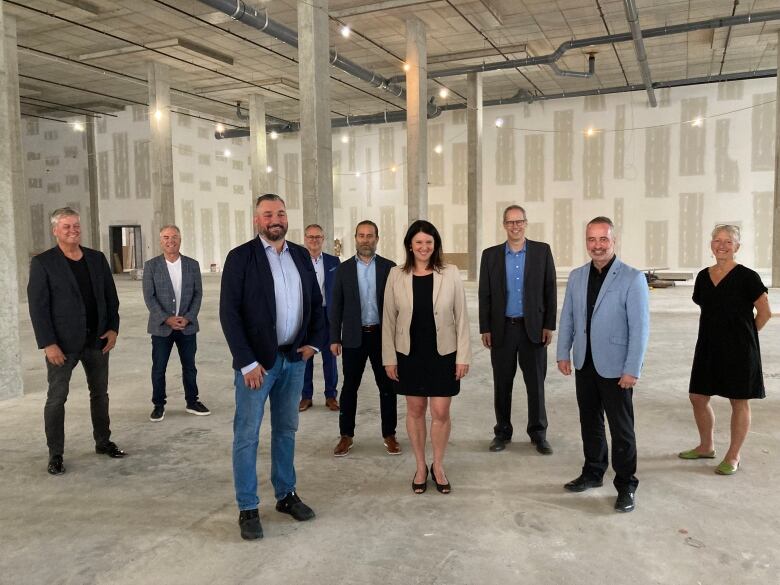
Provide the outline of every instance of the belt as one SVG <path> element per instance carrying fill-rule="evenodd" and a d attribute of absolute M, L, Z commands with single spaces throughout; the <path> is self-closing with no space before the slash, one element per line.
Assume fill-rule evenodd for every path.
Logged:
<path fill-rule="evenodd" d="M 363 325 L 361 329 L 362 329 L 362 332 L 368 333 L 372 333 L 377 331 L 379 330 L 379 326 L 378 324 L 374 324 L 372 325 Z"/>
<path fill-rule="evenodd" d="M 278 348 L 278 352 L 283 353 L 289 353 L 292 349 L 292 344 L 289 344 L 285 345 L 279 345 Z"/>
<path fill-rule="evenodd" d="M 524 320 L 523 317 L 505 317 L 505 322 L 516 325 L 517 324 L 523 324 Z"/>

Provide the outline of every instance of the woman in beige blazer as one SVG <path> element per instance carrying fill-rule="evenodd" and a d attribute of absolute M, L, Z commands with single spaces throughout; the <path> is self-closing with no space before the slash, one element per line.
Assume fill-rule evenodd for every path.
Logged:
<path fill-rule="evenodd" d="M 451 398 L 460 391 L 460 379 L 467 374 L 471 357 L 468 319 L 464 289 L 458 267 L 442 263 L 441 236 L 432 224 L 420 219 L 410 226 L 404 239 L 406 258 L 404 265 L 391 269 L 385 289 L 382 332 L 383 361 L 389 378 L 395 381 L 396 393 L 406 395 L 407 405 L 406 427 L 416 460 L 417 467 L 411 486 L 415 493 L 423 493 L 427 485 L 428 469 L 425 456 L 426 442 L 426 412 L 430 404 L 433 459 L 430 470 L 437 488 L 442 493 L 450 493 L 451 487 L 444 472 L 443 461 L 451 429 L 450 408 Z"/>

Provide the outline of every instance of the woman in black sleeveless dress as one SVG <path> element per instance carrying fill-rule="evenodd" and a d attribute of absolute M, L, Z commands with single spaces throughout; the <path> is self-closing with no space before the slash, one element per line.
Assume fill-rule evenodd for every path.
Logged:
<path fill-rule="evenodd" d="M 445 494 L 452 490 L 443 468 L 444 456 L 451 428 L 449 411 L 452 397 L 460 391 L 460 379 L 468 372 L 470 357 L 469 327 L 463 286 L 457 266 L 443 264 L 441 257 L 441 239 L 435 227 L 427 221 L 419 220 L 411 225 L 404 239 L 406 258 L 405 266 L 393 268 L 389 274 L 384 297 L 383 322 L 383 361 L 388 375 L 395 383 L 397 394 L 407 395 L 407 431 L 416 459 L 417 467 L 412 483 L 414 493 L 424 493 L 427 484 L 428 470 L 425 456 L 426 440 L 426 412 L 430 406 L 433 460 L 430 470 L 438 490 Z"/>
<path fill-rule="evenodd" d="M 722 475 L 732 475 L 738 471 L 740 459 L 740 451 L 750 426 L 750 399 L 765 398 L 758 333 L 771 316 L 766 288 L 756 272 L 736 262 L 735 255 L 739 247 L 739 227 L 730 225 L 719 225 L 713 230 L 711 246 L 717 264 L 701 271 L 697 276 L 692 300 L 701 307 L 698 338 L 692 368 L 689 393 L 700 438 L 699 446 L 678 454 L 683 459 L 714 458 L 714 413 L 710 404 L 710 396 L 717 395 L 730 399 L 732 410 L 731 422 L 732 434 L 729 449 L 715 471 Z"/>

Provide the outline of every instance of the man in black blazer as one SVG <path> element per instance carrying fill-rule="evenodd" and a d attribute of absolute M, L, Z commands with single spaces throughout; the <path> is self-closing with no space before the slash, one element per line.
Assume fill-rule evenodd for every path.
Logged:
<path fill-rule="evenodd" d="M 482 251 L 479 287 L 479 319 L 483 345 L 490 350 L 494 381 L 494 404 L 496 417 L 495 436 L 489 447 L 490 451 L 503 451 L 513 435 L 511 420 L 512 386 L 518 363 L 522 372 L 527 392 L 528 406 L 527 432 L 539 452 L 546 455 L 552 454 L 552 448 L 546 438 L 547 422 L 544 397 L 544 385 L 547 363 L 547 347 L 551 341 L 556 322 L 556 277 L 553 257 L 548 244 L 525 239 L 527 220 L 525 210 L 517 205 L 511 205 L 503 212 L 503 224 L 507 234 L 507 241 Z"/>
<path fill-rule="evenodd" d="M 119 327 L 118 296 L 108 263 L 101 252 L 80 246 L 81 238 L 80 216 L 76 210 L 66 207 L 54 211 L 51 216 L 52 230 L 58 245 L 32 259 L 27 290 L 30 315 L 38 347 L 44 350 L 49 384 L 44 412 L 45 429 L 49 453 L 48 473 L 56 476 L 65 472 L 63 461 L 65 404 L 69 391 L 69 384 L 73 369 L 80 361 L 85 371 L 90 395 L 90 406 L 96 452 L 114 458 L 122 458 L 125 454 L 110 438 L 109 399 L 107 393 L 109 353 L 115 345 Z"/>
<path fill-rule="evenodd" d="M 340 457 L 348 454 L 353 444 L 358 391 L 367 360 L 370 360 L 380 395 L 381 428 L 387 453 L 394 456 L 402 452 L 396 439 L 397 411 L 396 394 L 382 364 L 381 327 L 385 286 L 389 272 L 395 263 L 376 254 L 378 239 L 378 226 L 373 222 L 365 219 L 356 226 L 355 238 L 357 254 L 339 265 L 336 273 L 329 313 L 331 350 L 335 357 L 343 353 L 342 364 L 344 379 L 341 396 L 339 424 L 341 437 L 334 451 L 335 456 Z"/>
<path fill-rule="evenodd" d="M 288 226 L 285 202 L 276 194 L 264 194 L 257 199 L 254 220 L 259 236 L 229 252 L 222 275 L 220 305 L 220 322 L 233 359 L 236 408 L 234 418 L 233 471 L 241 534 L 244 539 L 262 538 L 263 534 L 258 512 L 257 477 L 256 466 L 259 435 L 266 399 L 270 399 L 271 431 L 271 480 L 277 501 L 275 509 L 300 521 L 312 519 L 315 513 L 297 496 L 294 463 L 295 436 L 298 426 L 298 409 L 306 361 L 325 346 L 323 302 L 313 266 L 306 248 L 284 240 Z"/>

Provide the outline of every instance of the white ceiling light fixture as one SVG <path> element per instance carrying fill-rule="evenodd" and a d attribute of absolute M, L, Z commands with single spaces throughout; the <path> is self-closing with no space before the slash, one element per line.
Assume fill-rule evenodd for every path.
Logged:
<path fill-rule="evenodd" d="M 439 97 L 443 99 L 447 98 L 449 94 L 449 90 L 446 88 L 441 88 L 438 93 Z"/>
<path fill-rule="evenodd" d="M 350 37 L 351 31 L 350 27 L 347 25 L 342 26 L 342 27 L 340 31 L 341 36 L 346 39 Z"/>
<path fill-rule="evenodd" d="M 224 124 L 218 123 L 215 127 L 216 132 L 221 133 L 223 133 L 225 130 Z"/>

